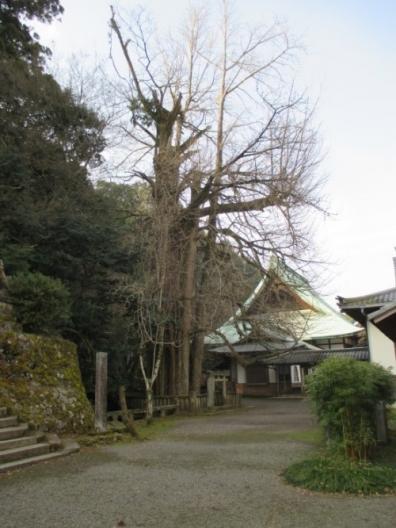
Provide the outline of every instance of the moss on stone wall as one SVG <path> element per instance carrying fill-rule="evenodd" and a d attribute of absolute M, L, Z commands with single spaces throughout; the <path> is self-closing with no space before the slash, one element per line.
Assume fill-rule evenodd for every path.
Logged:
<path fill-rule="evenodd" d="M 75 345 L 62 339 L 22 333 L 16 331 L 2 328 L 0 332 L 0 406 L 6 407 L 21 419 L 42 430 L 61 432 L 86 432 L 93 428 L 93 410 L 87 398 L 82 384 Z"/>

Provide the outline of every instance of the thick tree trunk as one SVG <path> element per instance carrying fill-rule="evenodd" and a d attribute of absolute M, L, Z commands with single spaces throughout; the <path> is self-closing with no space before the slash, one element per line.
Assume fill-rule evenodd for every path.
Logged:
<path fill-rule="evenodd" d="M 193 362 L 191 386 L 190 395 L 194 397 L 198 396 L 200 393 L 202 373 L 202 369 L 204 354 L 204 340 L 205 334 L 202 332 L 198 332 L 194 339 L 192 347 L 193 357 Z"/>
<path fill-rule="evenodd" d="M 188 237 L 186 256 L 184 262 L 184 279 L 182 305 L 181 338 L 181 359 L 180 364 L 181 368 L 180 395 L 185 396 L 189 394 L 190 358 L 192 332 L 194 316 L 195 279 L 197 255 L 197 228 L 194 227 Z"/>
<path fill-rule="evenodd" d="M 215 243 L 216 236 L 213 231 L 209 230 L 204 251 L 202 263 L 201 264 L 202 268 L 199 279 L 199 284 L 197 287 L 199 293 L 195 308 L 195 320 L 197 331 L 194 337 L 191 353 L 193 358 L 192 371 L 192 381 L 190 395 L 197 395 L 200 391 L 200 384 L 203 366 L 204 352 L 204 341 L 206 333 L 203 329 L 207 328 L 207 322 L 205 316 L 205 307 L 204 300 L 206 297 L 206 291 L 208 287 L 209 271 L 212 252 L 212 248 Z M 215 223 L 216 219 L 210 219 L 211 223 Z"/>
<path fill-rule="evenodd" d="M 169 354 L 170 358 L 169 365 L 170 370 L 169 371 L 169 394 L 174 397 L 176 396 L 177 392 L 176 387 L 177 389 L 177 377 L 176 373 L 177 369 L 176 354 L 176 349 L 174 344 L 172 343 L 170 346 Z"/>
<path fill-rule="evenodd" d="M 189 371 L 189 348 L 183 340 L 184 331 L 189 334 L 189 324 L 188 319 L 192 317 L 191 306 L 184 307 L 184 299 L 181 303 L 181 298 L 184 294 L 185 285 L 183 281 L 185 262 L 183 243 L 185 235 L 175 218 L 176 214 L 174 204 L 165 200 L 158 208 L 156 216 L 161 224 L 157 226 L 159 243 L 156 252 L 156 270 L 162 298 L 161 305 L 158 309 L 158 324 L 163 326 L 163 333 L 165 337 L 163 344 L 172 349 L 172 362 L 173 378 L 172 383 L 175 394 L 188 394 Z M 196 263 L 192 262 L 192 267 Z M 191 297 L 191 293 L 186 294 Z"/>
<path fill-rule="evenodd" d="M 210 202 L 211 213 L 208 218 L 208 230 L 202 265 L 202 273 L 199 286 L 201 295 L 201 299 L 197 306 L 196 313 L 197 328 L 201 329 L 206 327 L 205 320 L 204 305 L 202 300 L 205 296 L 209 275 L 208 275 L 214 247 L 216 243 L 218 198 L 214 192 Z M 223 57 L 222 76 L 218 99 L 217 131 L 216 140 L 216 159 L 214 185 L 219 185 L 222 177 L 224 134 L 224 121 L 226 89 L 227 53 L 228 25 L 227 15 L 225 12 L 223 42 Z M 193 349 L 193 355 L 192 392 L 196 394 L 200 388 L 200 383 L 204 353 L 204 342 L 205 334 L 201 331 L 197 333 Z"/>

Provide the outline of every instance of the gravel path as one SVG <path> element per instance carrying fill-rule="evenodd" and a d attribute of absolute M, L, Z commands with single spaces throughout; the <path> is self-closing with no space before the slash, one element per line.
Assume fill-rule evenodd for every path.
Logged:
<path fill-rule="evenodd" d="M 73 456 L 23 470 L 0 478 L 0 528 L 112 528 L 116 526 L 158 528 L 342 528 L 390 528 L 396 526 L 396 496 L 362 498 L 347 496 L 332 496 L 302 491 L 285 484 L 279 475 L 284 467 L 312 451 L 312 447 L 297 438 L 313 424 L 306 402 L 299 400 L 279 400 L 258 400 L 248 409 L 212 417 L 177 420 L 176 426 L 156 441 L 87 450 Z"/>

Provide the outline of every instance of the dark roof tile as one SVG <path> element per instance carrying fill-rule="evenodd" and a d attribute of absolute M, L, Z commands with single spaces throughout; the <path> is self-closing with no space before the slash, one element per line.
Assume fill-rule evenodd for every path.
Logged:
<path fill-rule="evenodd" d="M 360 307 L 381 306 L 388 303 L 396 302 L 396 288 L 391 288 L 389 289 L 369 294 L 364 296 L 354 297 L 345 298 L 341 296 L 337 297 L 338 303 L 341 309 L 344 310 L 349 308 Z"/>
<path fill-rule="evenodd" d="M 316 364 L 330 357 L 346 357 L 358 360 L 369 360 L 369 353 L 367 347 L 357 347 L 355 348 L 321 350 L 293 350 L 270 357 L 261 359 L 260 362 L 269 365 L 287 365 L 298 364 L 302 365 L 307 364 Z"/>

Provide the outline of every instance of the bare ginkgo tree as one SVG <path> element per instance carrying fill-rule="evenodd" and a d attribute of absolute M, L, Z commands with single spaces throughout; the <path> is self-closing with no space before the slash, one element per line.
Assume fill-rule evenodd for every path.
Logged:
<path fill-rule="evenodd" d="M 235 23 L 228 2 L 224 0 L 213 18 L 202 8 L 191 9 L 180 30 L 167 37 L 161 36 L 146 23 L 144 11 L 129 18 L 112 9 L 110 25 L 113 37 L 112 56 L 119 78 L 118 93 L 126 111 L 118 124 L 124 136 L 125 158 L 124 171 L 132 178 L 140 179 L 150 186 L 152 199 L 148 221 L 145 272 L 139 315 L 142 350 L 149 348 L 156 353 L 148 372 L 143 352 L 141 362 L 147 387 L 151 390 L 164 354 L 169 358 L 170 376 L 176 394 L 195 396 L 199 393 L 205 335 L 216 329 L 220 317 L 219 306 L 235 308 L 244 274 L 235 271 L 230 254 L 238 255 L 260 270 L 271 252 L 290 258 L 301 256 L 308 243 L 306 215 L 310 209 L 319 209 L 317 168 L 318 158 L 316 133 L 312 121 L 312 110 L 305 96 L 296 93 L 292 79 L 296 47 L 279 24 L 248 29 Z"/>

